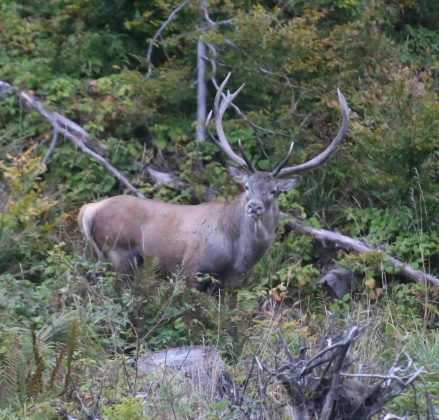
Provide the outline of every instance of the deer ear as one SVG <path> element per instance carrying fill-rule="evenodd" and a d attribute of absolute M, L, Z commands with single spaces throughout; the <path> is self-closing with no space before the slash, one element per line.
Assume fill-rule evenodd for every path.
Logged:
<path fill-rule="evenodd" d="M 234 167 L 230 166 L 227 167 L 229 173 L 234 179 L 237 183 L 242 184 L 242 185 L 246 183 L 248 179 L 248 174 Z"/>
<path fill-rule="evenodd" d="M 281 178 L 277 178 L 276 181 L 276 186 L 278 191 L 281 192 L 285 192 L 289 190 L 295 186 L 299 183 L 299 179 L 297 178 L 284 178 L 286 179 Z"/>

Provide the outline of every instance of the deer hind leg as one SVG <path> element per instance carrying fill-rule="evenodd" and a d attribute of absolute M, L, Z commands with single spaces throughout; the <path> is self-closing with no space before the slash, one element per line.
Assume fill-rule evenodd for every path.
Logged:
<path fill-rule="evenodd" d="M 133 275 L 135 271 L 139 266 L 143 264 L 143 259 L 141 256 L 134 253 L 130 250 L 130 251 L 113 248 L 108 253 L 108 259 L 111 263 L 114 271 L 119 273 Z"/>

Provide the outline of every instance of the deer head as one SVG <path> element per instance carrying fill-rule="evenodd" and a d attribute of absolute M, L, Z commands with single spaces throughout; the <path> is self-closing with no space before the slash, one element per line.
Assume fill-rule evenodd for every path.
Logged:
<path fill-rule="evenodd" d="M 213 114 L 215 123 L 217 138 L 208 130 L 216 145 L 224 152 L 231 161 L 238 165 L 238 168 L 232 167 L 228 168 L 235 181 L 243 186 L 245 190 L 246 200 L 245 211 L 252 219 L 259 219 L 273 203 L 277 203 L 277 197 L 280 193 L 288 191 L 298 183 L 298 178 L 288 176 L 317 167 L 326 161 L 335 150 L 347 130 L 349 118 L 349 109 L 342 93 L 337 89 L 339 101 L 342 109 L 343 119 L 337 134 L 328 147 L 316 157 L 302 164 L 290 167 L 285 167 L 293 151 L 294 143 L 292 142 L 286 155 L 271 172 L 258 171 L 246 155 L 240 140 L 238 145 L 241 155 L 236 154 L 231 147 L 223 129 L 223 117 L 226 110 L 243 89 L 244 83 L 234 92 L 228 91 L 224 94 L 224 89 L 231 75 L 230 72 L 217 90 L 214 102 L 214 109 L 209 113 L 206 123 L 208 128 Z"/>

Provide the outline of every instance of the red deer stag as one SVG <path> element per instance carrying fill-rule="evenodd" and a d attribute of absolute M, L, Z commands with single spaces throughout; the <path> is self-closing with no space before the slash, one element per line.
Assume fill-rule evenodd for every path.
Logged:
<path fill-rule="evenodd" d="M 258 172 L 246 156 L 240 143 L 240 156 L 232 150 L 224 132 L 222 121 L 225 112 L 244 86 L 233 93 L 222 93 L 231 74 L 229 74 L 218 89 L 214 102 L 214 118 L 217 136 L 215 142 L 240 169 L 229 167 L 232 177 L 246 189 L 231 204 L 211 202 L 194 205 L 177 205 L 125 195 L 121 195 L 84 205 L 79 212 L 78 223 L 86 239 L 90 243 L 100 258 L 110 261 L 115 271 L 125 273 L 129 272 L 146 257 L 156 257 L 165 271 L 169 273 L 179 267 L 185 275 L 191 277 L 198 273 L 206 273 L 216 276 L 223 285 L 229 286 L 247 274 L 263 255 L 274 239 L 279 213 L 277 197 L 279 193 L 285 192 L 297 184 L 297 179 L 285 177 L 318 166 L 329 158 L 346 132 L 349 118 L 349 110 L 344 96 L 338 90 L 338 95 L 343 115 L 343 120 L 336 136 L 322 153 L 305 163 L 292 167 L 284 167 L 291 155 L 293 144 L 284 158 L 272 172 Z"/>

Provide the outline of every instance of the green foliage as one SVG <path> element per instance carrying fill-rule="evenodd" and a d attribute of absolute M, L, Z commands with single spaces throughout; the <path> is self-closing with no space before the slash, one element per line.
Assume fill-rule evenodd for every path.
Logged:
<path fill-rule="evenodd" d="M 429 231 L 425 232 L 422 231 L 423 226 L 418 224 L 423 222 L 413 218 L 416 217 L 411 209 L 407 208 L 393 209 L 384 209 L 368 208 L 363 210 L 357 209 L 346 209 L 347 219 L 352 223 L 347 226 L 351 235 L 367 237 L 369 243 L 375 246 L 386 245 L 390 253 L 396 256 L 400 259 L 409 263 L 415 268 L 420 268 L 424 263 L 427 260 L 438 256 L 438 237 L 436 232 Z"/>
<path fill-rule="evenodd" d="M 144 404 L 139 398 L 131 397 L 123 399 L 120 403 L 113 405 L 109 407 L 105 407 L 102 414 L 109 420 L 116 420 L 120 419 L 127 420 L 133 419 L 134 420 L 140 420 L 145 418 L 144 413 L 145 409 Z"/>
<path fill-rule="evenodd" d="M 18 157 L 7 156 L 8 160 L 4 162 L 0 161 L 0 167 L 1 175 L 7 187 L 6 193 L 7 199 L 6 208 L 0 215 L 0 250 L 2 257 L 0 264 L 0 272 L 13 267 L 14 264 L 21 263 L 21 269 L 26 268 L 40 255 L 44 253 L 50 246 L 49 236 L 56 224 L 56 219 L 49 218 L 50 210 L 56 206 L 57 201 L 51 197 L 43 193 L 44 183 L 41 176 L 45 171 L 45 167 L 38 158 L 32 157 L 32 148 Z M 44 245 L 38 243 L 40 240 Z"/>

